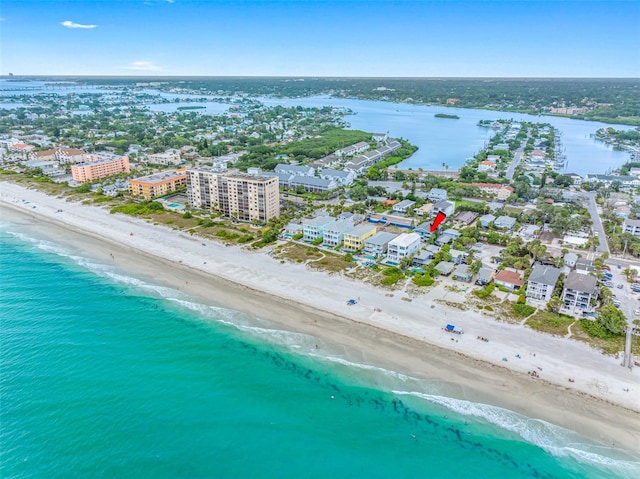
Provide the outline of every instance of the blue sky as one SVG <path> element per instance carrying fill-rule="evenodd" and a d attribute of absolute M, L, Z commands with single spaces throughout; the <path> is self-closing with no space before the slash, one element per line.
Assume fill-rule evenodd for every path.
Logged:
<path fill-rule="evenodd" d="M 0 75 L 70 75 L 333 76 L 554 77 L 640 77 L 640 0 L 618 1 L 530 1 L 332 0 L 0 0 Z"/>

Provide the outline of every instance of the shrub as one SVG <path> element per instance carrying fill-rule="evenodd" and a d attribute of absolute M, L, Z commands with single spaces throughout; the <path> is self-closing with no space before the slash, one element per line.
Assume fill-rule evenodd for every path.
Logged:
<path fill-rule="evenodd" d="M 425 273 L 416 273 L 412 279 L 412 280 L 417 286 L 424 287 L 432 286 L 435 281 L 431 276 Z"/>
<path fill-rule="evenodd" d="M 536 308 L 532 306 L 524 304 L 522 304 L 518 302 L 518 303 L 514 304 L 512 308 L 514 313 L 517 317 L 524 318 L 529 316 L 535 312 Z"/>
<path fill-rule="evenodd" d="M 182 215 L 183 220 L 184 219 L 191 219 L 193 217 L 191 212 L 187 211 Z"/>

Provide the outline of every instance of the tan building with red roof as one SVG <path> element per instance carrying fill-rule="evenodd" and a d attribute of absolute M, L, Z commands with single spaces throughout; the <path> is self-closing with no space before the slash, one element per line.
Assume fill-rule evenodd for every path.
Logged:
<path fill-rule="evenodd" d="M 515 271 L 506 269 L 499 272 L 494 278 L 495 284 L 503 286 L 513 291 L 518 289 L 524 285 L 524 281 L 519 273 Z"/>

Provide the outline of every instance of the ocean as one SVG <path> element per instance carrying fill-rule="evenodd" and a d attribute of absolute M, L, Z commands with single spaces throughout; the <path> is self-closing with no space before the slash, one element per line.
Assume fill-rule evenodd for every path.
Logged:
<path fill-rule="evenodd" d="M 573 432 L 496 407 L 449 398 L 439 394 L 437 386 L 395 372 L 353 362 L 335 353 L 315 350 L 316 338 L 273 328 L 238 311 L 205 305 L 177 291 L 137 279 L 65 245 L 39 236 L 37 230 L 4 221 L 0 225 L 0 478 L 106 477 L 199 478 L 417 478 L 591 478 L 638 477 L 640 462 L 622 451 L 599 446 Z"/>

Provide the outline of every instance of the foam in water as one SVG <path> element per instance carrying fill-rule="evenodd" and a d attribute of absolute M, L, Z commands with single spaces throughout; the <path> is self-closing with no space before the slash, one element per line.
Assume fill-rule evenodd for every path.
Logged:
<path fill-rule="evenodd" d="M 635 461 L 630 455 L 619 450 L 585 443 L 577 433 L 541 420 L 527 417 L 509 410 L 495 406 L 447 397 L 413 391 L 404 391 L 396 390 L 392 393 L 401 396 L 413 396 L 444 407 L 461 415 L 475 417 L 506 430 L 514 433 L 527 442 L 538 446 L 558 457 L 570 456 L 581 462 L 600 466 L 620 474 L 640 477 L 640 462 Z M 613 458 L 622 454 L 625 458 Z"/>

